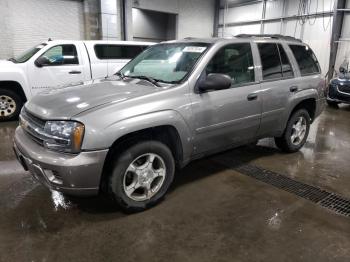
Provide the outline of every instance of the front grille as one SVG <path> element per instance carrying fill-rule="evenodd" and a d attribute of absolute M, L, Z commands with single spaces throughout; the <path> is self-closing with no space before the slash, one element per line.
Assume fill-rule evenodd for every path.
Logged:
<path fill-rule="evenodd" d="M 23 108 L 20 115 L 20 125 L 29 136 L 32 140 L 41 145 L 43 145 L 43 135 L 45 125 L 45 121 L 35 116 L 29 112 L 24 108 Z"/>
<path fill-rule="evenodd" d="M 346 93 L 350 95 L 350 86 L 346 85 L 338 85 L 338 90 L 341 92 Z"/>

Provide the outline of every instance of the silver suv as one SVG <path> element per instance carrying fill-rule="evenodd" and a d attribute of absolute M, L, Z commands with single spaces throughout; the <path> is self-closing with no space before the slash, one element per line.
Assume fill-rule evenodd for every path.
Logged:
<path fill-rule="evenodd" d="M 278 147 L 285 152 L 295 152 L 303 146 L 308 136 L 310 124 L 323 110 L 325 102 L 324 92 L 325 82 L 317 60 L 311 49 L 297 39 L 275 35 L 240 35 L 230 39 L 188 39 L 166 42 L 150 47 L 130 62 L 113 77 L 88 83 L 83 86 L 71 86 L 40 94 L 25 104 L 20 116 L 20 125 L 15 131 L 14 148 L 18 159 L 26 170 L 48 187 L 68 194 L 91 195 L 106 192 L 112 196 L 120 206 L 129 211 L 138 211 L 146 209 L 160 201 L 173 181 L 175 169 L 183 167 L 192 160 L 217 152 L 256 141 L 261 138 L 274 137 Z"/>

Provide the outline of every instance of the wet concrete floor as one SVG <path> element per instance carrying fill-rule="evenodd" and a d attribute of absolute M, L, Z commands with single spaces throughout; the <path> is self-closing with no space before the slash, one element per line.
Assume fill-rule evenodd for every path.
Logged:
<path fill-rule="evenodd" d="M 333 213 L 299 197 L 238 173 L 224 165 L 233 159 L 237 159 L 243 163 L 251 163 L 342 195 L 350 199 L 350 106 L 343 106 L 338 109 L 328 108 L 313 125 L 306 145 L 300 152 L 293 154 L 283 154 L 276 149 L 271 139 L 262 140 L 255 146 L 243 147 L 194 162 L 178 173 L 171 191 L 161 204 L 145 212 L 131 215 L 124 214 L 109 201 L 102 197 L 79 199 L 68 198 L 56 192 L 50 192 L 31 178 L 15 160 L 12 150 L 12 136 L 17 123 L 0 123 L 0 261 L 186 261 L 350 261 L 350 219 Z"/>

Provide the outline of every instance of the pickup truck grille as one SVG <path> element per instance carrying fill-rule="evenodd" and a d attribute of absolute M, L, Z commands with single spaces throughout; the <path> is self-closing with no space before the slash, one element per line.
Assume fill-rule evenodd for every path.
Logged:
<path fill-rule="evenodd" d="M 43 145 L 43 143 L 45 135 L 44 133 L 45 121 L 35 116 L 29 112 L 24 108 L 23 108 L 20 115 L 20 125 L 29 136 L 34 141 L 41 145 Z"/>

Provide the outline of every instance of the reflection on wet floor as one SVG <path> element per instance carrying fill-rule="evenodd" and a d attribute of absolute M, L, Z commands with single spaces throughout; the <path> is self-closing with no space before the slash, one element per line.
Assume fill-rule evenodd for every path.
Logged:
<path fill-rule="evenodd" d="M 188 167 L 178 172 L 171 190 L 165 200 L 158 206 L 146 212 L 130 215 L 124 214 L 106 197 L 82 198 L 67 197 L 56 191 L 49 191 L 31 178 L 16 161 L 12 149 L 12 138 L 17 122 L 0 123 L 0 261 L 165 261 L 267 261 L 309 261 L 313 259 L 320 261 L 346 261 L 350 256 L 350 220 L 333 214 L 295 196 L 240 174 L 221 165 L 217 165 L 216 158 L 233 159 L 259 166 L 291 177 L 297 180 L 329 190 L 350 197 L 350 121 L 350 106 L 343 106 L 339 109 L 327 108 L 312 126 L 307 144 L 300 152 L 293 154 L 284 154 L 276 149 L 272 139 L 260 140 L 257 146 L 246 146 L 191 163 Z"/>

